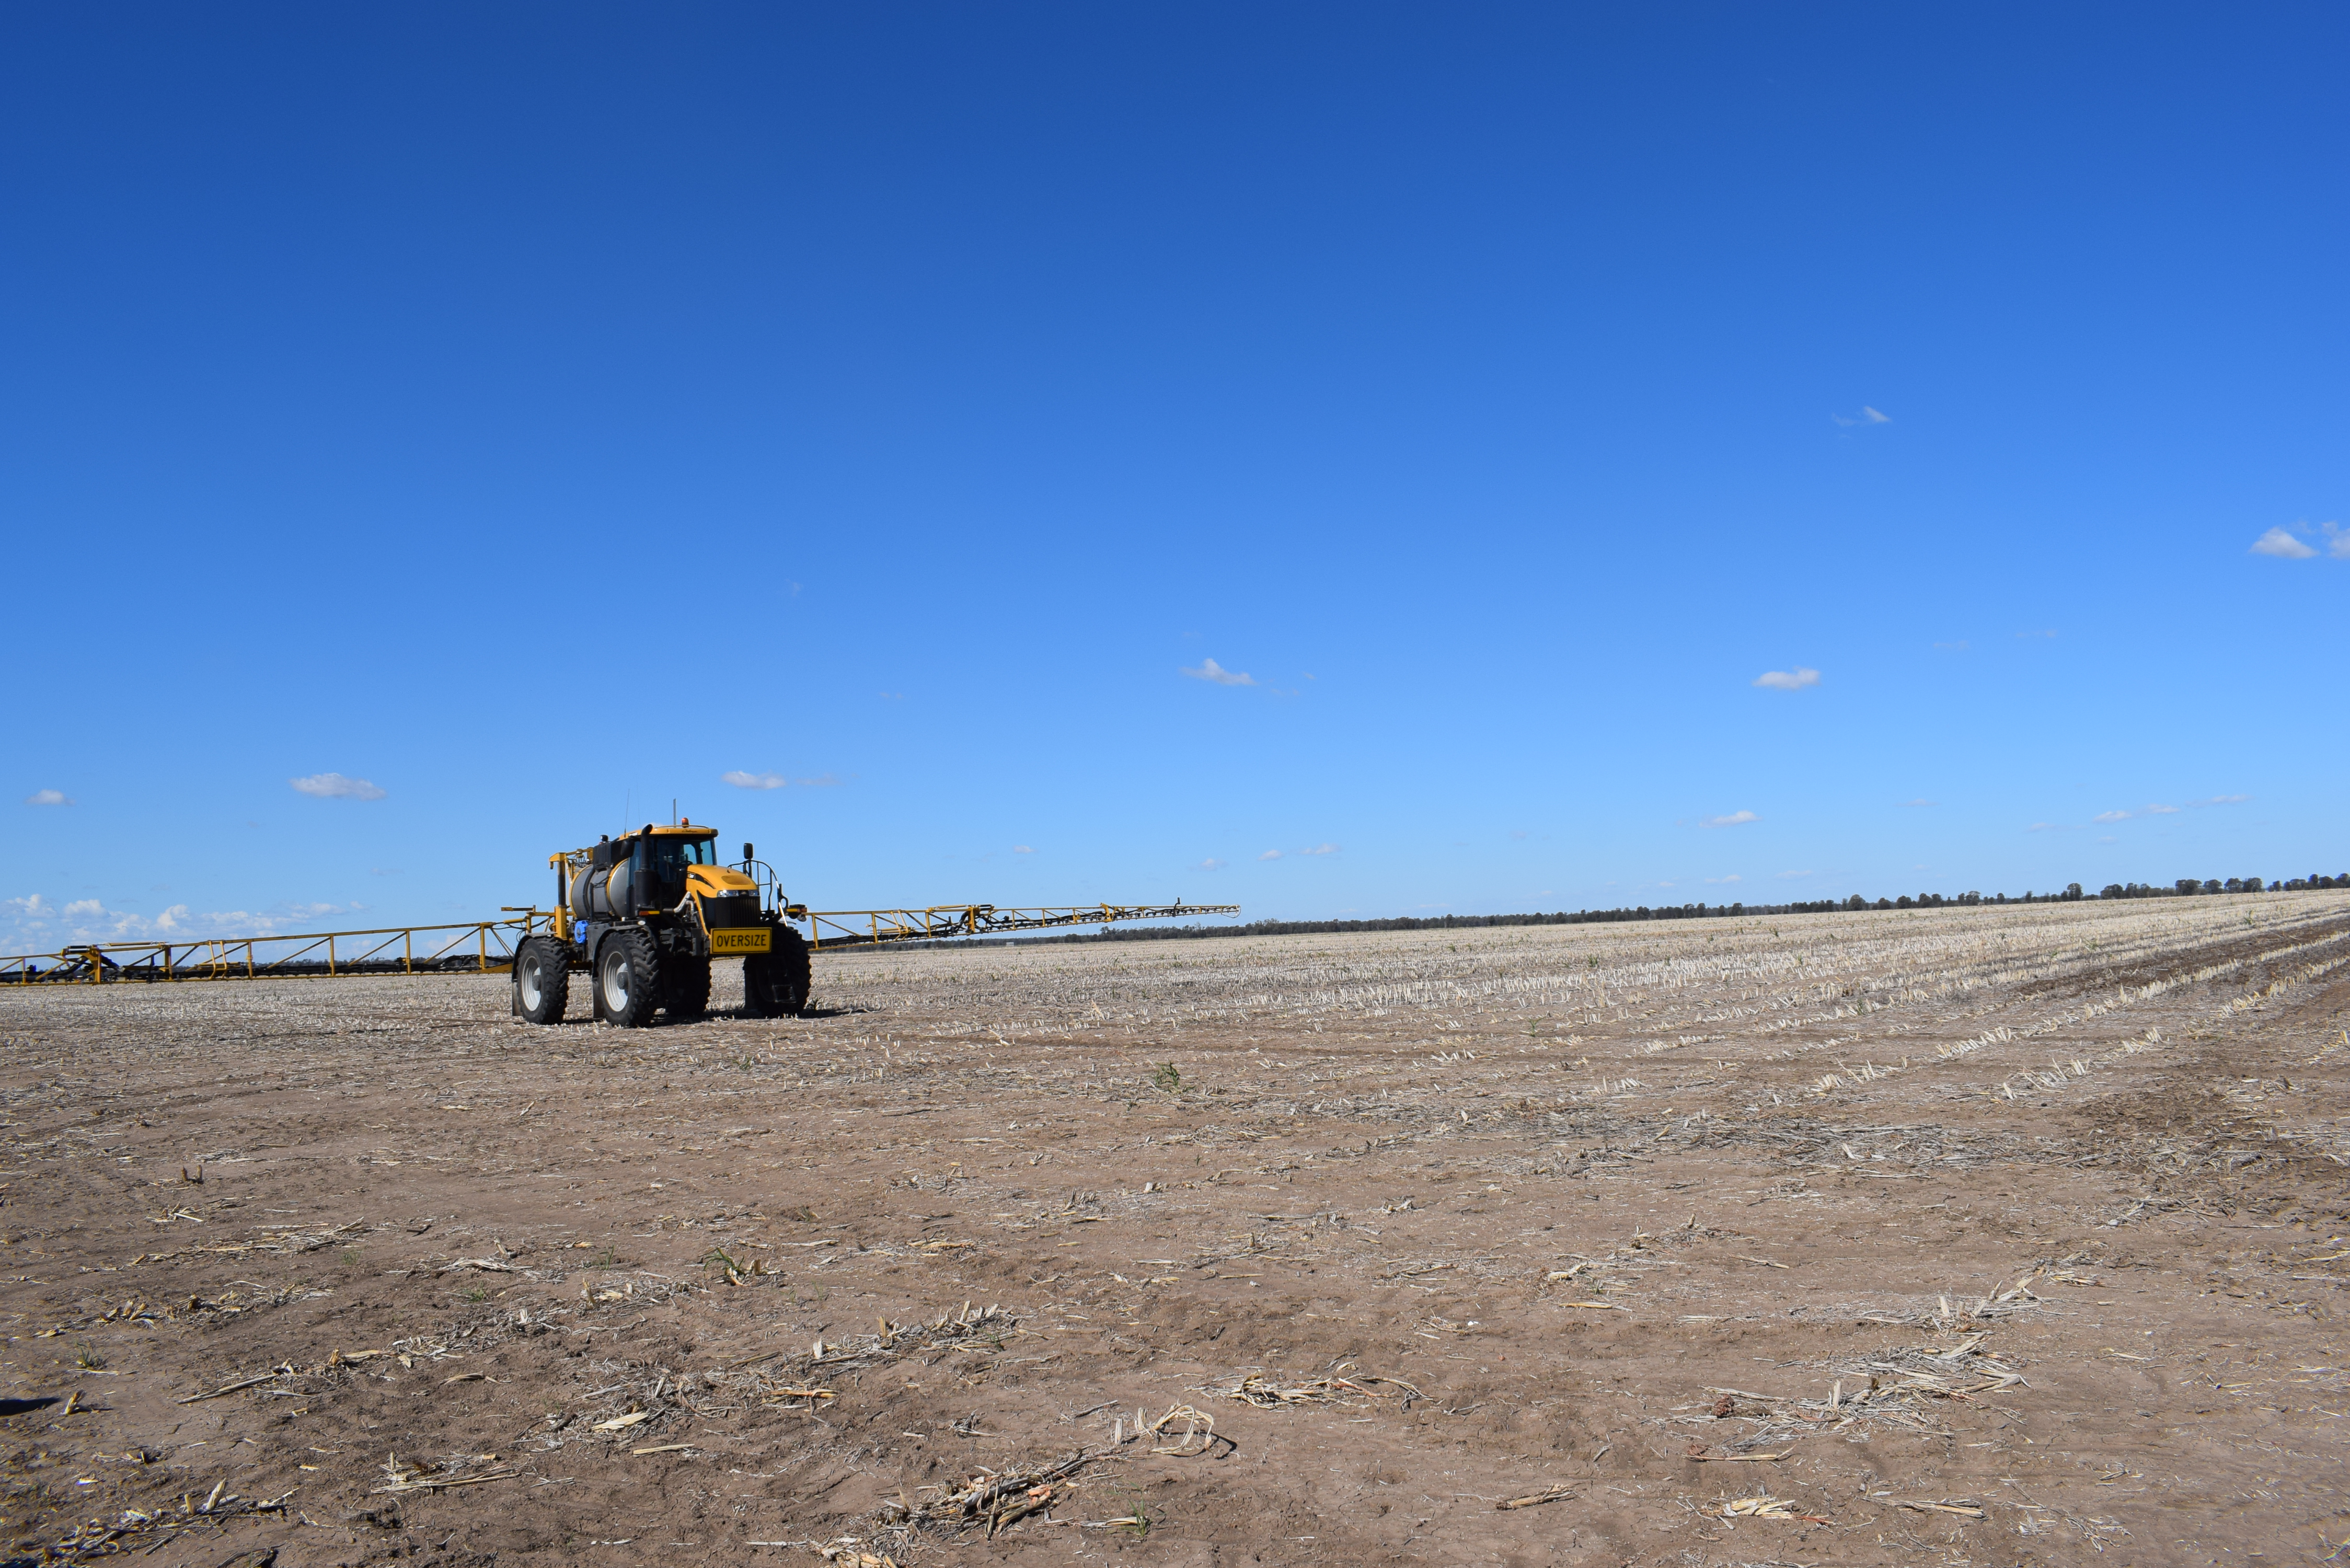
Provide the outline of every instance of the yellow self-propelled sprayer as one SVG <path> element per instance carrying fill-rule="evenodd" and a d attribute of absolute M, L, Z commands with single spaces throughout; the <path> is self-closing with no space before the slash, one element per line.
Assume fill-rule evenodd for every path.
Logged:
<path fill-rule="evenodd" d="M 338 932 L 78 943 L 47 952 L 0 956 L 0 985 L 373 976 L 429 973 L 511 973 L 513 1012 L 532 1023 L 559 1023 L 567 1011 L 569 975 L 576 970 L 589 976 L 594 1016 L 624 1028 L 698 1016 L 707 1009 L 713 959 L 743 959 L 745 1011 L 753 1016 L 795 1016 L 806 1007 L 811 988 L 811 953 L 827 949 L 1240 912 L 1237 906 L 1109 904 L 1012 909 L 981 904 L 815 912 L 785 898 L 774 872 L 745 842 L 739 863 L 718 861 L 716 829 L 682 821 L 639 829 L 548 857 L 556 884 L 553 909 L 509 908 L 498 920 Z"/>

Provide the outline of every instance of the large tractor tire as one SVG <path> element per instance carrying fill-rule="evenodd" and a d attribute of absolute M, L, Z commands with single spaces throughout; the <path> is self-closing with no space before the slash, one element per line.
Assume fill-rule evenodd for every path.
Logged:
<path fill-rule="evenodd" d="M 513 973 L 517 1014 L 532 1024 L 550 1025 L 563 1022 L 567 1003 L 568 972 L 567 956 L 561 945 L 546 938 L 530 938 L 522 942 L 514 960 Z"/>
<path fill-rule="evenodd" d="M 810 955 L 806 942 L 796 932 L 779 925 L 775 931 L 773 952 L 744 959 L 745 1013 L 754 1017 L 797 1016 L 806 1005 L 811 985 Z"/>
<path fill-rule="evenodd" d="M 608 937 L 599 947 L 595 968 L 595 997 L 598 1017 L 622 1028 L 649 1026 L 660 1002 L 661 987 L 658 953 L 650 936 L 641 930 L 622 930 Z"/>
<path fill-rule="evenodd" d="M 663 965 L 663 979 L 667 991 L 665 1007 L 670 1020 L 678 1021 L 699 1017 L 706 1012 L 711 984 L 711 969 L 708 958 L 695 959 L 674 955 Z"/>

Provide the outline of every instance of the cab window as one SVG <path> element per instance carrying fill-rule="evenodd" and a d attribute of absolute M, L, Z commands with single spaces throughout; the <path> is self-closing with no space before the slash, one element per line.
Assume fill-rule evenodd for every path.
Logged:
<path fill-rule="evenodd" d="M 712 851 L 714 841 L 711 839 L 685 839 L 663 836 L 653 838 L 648 846 L 650 874 L 662 884 L 681 881 L 687 866 L 708 866 L 715 864 Z"/>

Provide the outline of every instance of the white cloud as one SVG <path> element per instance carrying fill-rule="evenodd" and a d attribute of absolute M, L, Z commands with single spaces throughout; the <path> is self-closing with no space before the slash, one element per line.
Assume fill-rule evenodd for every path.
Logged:
<path fill-rule="evenodd" d="M 266 911 L 229 910 L 192 914 L 188 904 L 173 904 L 153 917 L 109 909 L 98 898 L 75 899 L 60 907 L 37 895 L 0 900 L 0 944 L 37 949 L 70 942 L 133 941 L 161 940 L 184 940 L 211 936 L 269 937 L 282 929 L 307 927 L 328 916 L 359 911 L 365 906 L 287 902 Z"/>
<path fill-rule="evenodd" d="M 1778 878 L 1790 880 L 1806 878 L 1815 875 L 1815 871 L 1805 869 L 1783 871 L 1777 875 Z"/>
<path fill-rule="evenodd" d="M 1814 669 L 1799 667 L 1792 671 L 1767 670 L 1751 684 L 1758 688 L 1792 691 L 1818 685 L 1821 679 L 1820 672 Z"/>
<path fill-rule="evenodd" d="M 1270 849 L 1261 854 L 1257 858 L 1262 862 L 1277 860 L 1283 857 L 1283 853 L 1277 849 Z"/>
<path fill-rule="evenodd" d="M 2250 552 L 2273 557 L 2296 560 L 2313 558 L 2319 552 L 2283 527 L 2272 527 L 2261 535 L 2250 548 Z"/>
<path fill-rule="evenodd" d="M 1731 814 L 1700 819 L 1700 827 L 1714 828 L 1747 824 L 1761 820 L 1757 815 L 1750 810 L 1742 810 Z"/>
<path fill-rule="evenodd" d="M 387 792 L 369 781 L 347 777 L 338 773 L 329 772 L 308 776 L 290 779 L 288 784 L 297 792 L 317 798 L 340 798 L 368 801 L 384 798 Z"/>
<path fill-rule="evenodd" d="M 723 774 L 721 781 L 738 788 L 767 791 L 796 784 L 803 787 L 826 787 L 837 785 L 841 782 L 835 774 L 827 774 L 814 777 L 793 779 L 773 773 L 754 773 L 733 769 Z"/>
<path fill-rule="evenodd" d="M 1922 798 L 1918 798 L 1899 803 L 1902 806 L 1909 808 L 1929 808 L 1936 806 L 1938 803 L 1932 800 Z"/>
<path fill-rule="evenodd" d="M 38 806 L 64 806 L 75 805 L 74 801 L 57 789 L 39 789 L 26 798 L 25 805 Z"/>
<path fill-rule="evenodd" d="M 1206 871 L 1212 871 L 1224 868 L 1228 862 L 1213 857 L 1209 857 L 1199 863 L 1198 868 Z"/>
<path fill-rule="evenodd" d="M 1340 846 L 1331 843 L 1325 843 L 1315 846 L 1297 851 L 1303 856 L 1324 856 L 1334 855 L 1340 852 Z"/>
<path fill-rule="evenodd" d="M 1831 420 L 1837 424 L 1846 427 L 1879 425 L 1892 422 L 1888 416 L 1870 406 L 1864 405 L 1859 413 L 1850 417 L 1831 413 Z"/>
<path fill-rule="evenodd" d="M 2059 830 L 2059 825 L 2046 822 L 2037 822 L 2030 826 L 2028 831 L 2034 832 Z"/>
<path fill-rule="evenodd" d="M 2147 815 L 2174 815 L 2179 813 L 2180 807 L 2159 804 L 2149 804 L 2144 809 Z"/>
<path fill-rule="evenodd" d="M 2237 794 L 2217 795 L 2199 800 L 2194 800 L 2185 803 L 2187 806 L 2197 808 L 2218 805 L 2242 804 L 2252 798 L 2248 794 Z"/>
<path fill-rule="evenodd" d="M 1182 668 L 1180 672 L 1186 676 L 1230 687 L 1253 686 L 1258 683 L 1251 674 L 1225 670 L 1213 658 L 1205 658 L 1201 667 L 1197 669 Z"/>
<path fill-rule="evenodd" d="M 1035 853 L 1034 847 L 1026 845 L 1015 845 L 1014 848 L 1014 853 L 1021 855 L 1029 855 Z"/>
<path fill-rule="evenodd" d="M 2345 531 L 2338 522 L 2328 522 L 2322 525 L 2328 540 L 2328 555 L 2338 559 L 2350 559 L 2350 531 Z"/>
<path fill-rule="evenodd" d="M 2129 820 L 2133 814 L 2126 810 L 2115 810 L 2097 814 L 2092 820 L 2101 824 L 2111 824 Z"/>
<path fill-rule="evenodd" d="M 1709 885 L 1718 885 L 1742 882 L 1743 877 L 1737 874 L 1729 874 L 1719 877 L 1709 877 L 1704 879 Z"/>

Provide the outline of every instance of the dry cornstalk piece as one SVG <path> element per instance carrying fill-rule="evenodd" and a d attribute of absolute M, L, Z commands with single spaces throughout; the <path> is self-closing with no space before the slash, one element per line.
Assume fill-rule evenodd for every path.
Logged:
<path fill-rule="evenodd" d="M 216 1389 L 176 1399 L 173 1403 L 184 1405 L 202 1402 L 267 1382 L 286 1373 L 282 1370 L 275 1370 L 259 1376 L 231 1383 Z"/>
<path fill-rule="evenodd" d="M 1221 1397 L 1229 1397 L 1267 1410 L 1291 1405 L 1328 1402 L 1347 1396 L 1376 1397 L 1380 1390 L 1371 1386 L 1385 1384 L 1402 1390 L 1407 1398 L 1424 1397 L 1415 1386 L 1397 1379 L 1366 1374 L 1358 1377 L 1324 1376 L 1286 1387 L 1259 1375 L 1249 1374 L 1220 1385 L 1211 1385 L 1206 1391 Z"/>
<path fill-rule="evenodd" d="M 1932 1511 L 1981 1520 L 1987 1517 L 1985 1510 L 1970 1502 L 1956 1502 L 1900 1500 L 1887 1500 L 1892 1501 L 1894 1506 L 1918 1511 Z"/>
<path fill-rule="evenodd" d="M 1217 1443 L 1226 1444 L 1228 1452 L 1238 1448 L 1234 1440 L 1214 1433 L 1212 1417 L 1187 1404 L 1175 1404 L 1155 1420 L 1139 1428 L 1138 1436 L 1165 1437 L 1174 1423 L 1183 1421 L 1186 1429 L 1171 1447 L 1153 1448 L 1151 1453 L 1179 1457 L 1199 1457 L 1212 1453 Z"/>
<path fill-rule="evenodd" d="M 1056 1494 L 1057 1485 L 1098 1456 L 1081 1449 L 1055 1464 L 1038 1470 L 975 1477 L 933 1501 L 911 1504 L 898 1501 L 883 1505 L 882 1515 L 888 1522 L 935 1528 L 963 1528 L 985 1522 L 989 1534 L 1049 1505 Z"/>
<path fill-rule="evenodd" d="M 383 1468 L 387 1484 L 373 1490 L 370 1495 L 396 1494 L 485 1483 L 519 1476 L 521 1470 L 511 1468 L 466 1476 L 450 1473 L 448 1467 L 421 1465 L 414 1461 L 402 1461 L 395 1454 L 389 1455 Z"/>
<path fill-rule="evenodd" d="M 1630 1309 L 1618 1303 L 1592 1301 L 1575 1301 L 1555 1303 L 1565 1307 L 1604 1311 L 1608 1310 L 1626 1311 Z"/>
<path fill-rule="evenodd" d="M 808 1351 L 792 1357 L 795 1371 L 823 1373 L 864 1370 L 897 1357 L 964 1348 L 994 1350 L 1017 1320 L 996 1304 L 975 1311 L 968 1301 L 958 1312 L 942 1315 L 934 1322 L 883 1327 L 882 1333 L 857 1335 L 830 1343 L 819 1337 Z M 788 1354 L 777 1351 L 747 1357 L 732 1364 L 730 1370 L 738 1370 Z"/>
<path fill-rule="evenodd" d="M 650 1418 L 650 1411 L 636 1410 L 605 1421 L 594 1424 L 590 1429 L 597 1431 L 619 1431 L 639 1424 Z"/>
<path fill-rule="evenodd" d="M 1694 1455 L 1689 1456 L 1697 1462 L 1775 1462 L 1791 1457 L 1793 1450 L 1788 1449 L 1782 1452 L 1714 1455 Z"/>
<path fill-rule="evenodd" d="M 1831 1521 L 1823 1517 L 1793 1511 L 1790 1501 L 1762 1494 L 1725 1502 L 1721 1517 L 1796 1521 L 1825 1523 Z"/>
<path fill-rule="evenodd" d="M 1500 1502 L 1496 1506 L 1499 1511 L 1510 1511 L 1532 1507 L 1557 1501 L 1571 1499 L 1576 1495 L 1571 1488 L 1562 1485 L 1553 1487 L 1544 1491 Z"/>
<path fill-rule="evenodd" d="M 831 1400 L 837 1397 L 836 1391 L 827 1387 L 806 1388 L 797 1387 L 786 1387 L 769 1391 L 765 1397 L 772 1402 L 784 1402 L 796 1399 L 807 1401 L 807 1407 L 813 1407 L 816 1401 Z"/>

